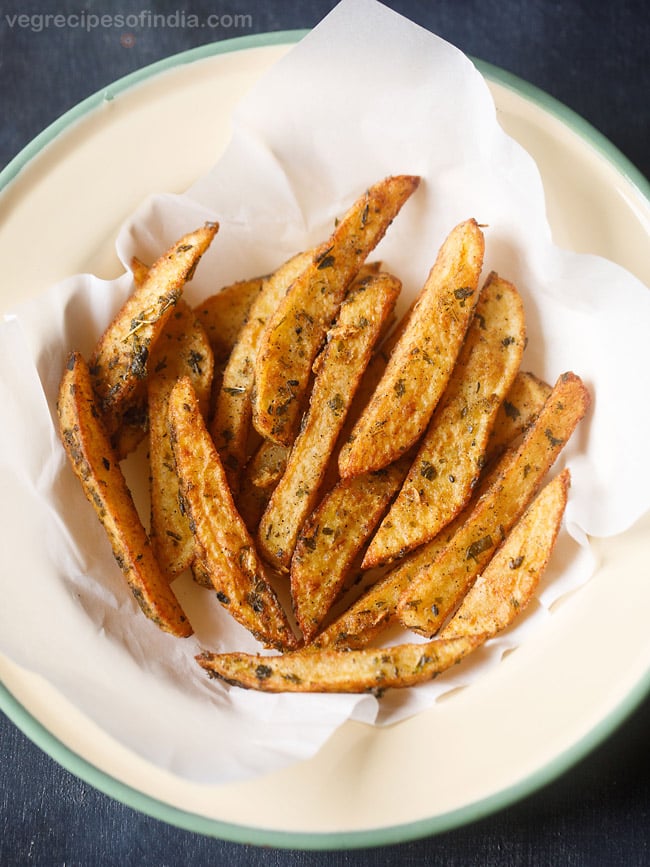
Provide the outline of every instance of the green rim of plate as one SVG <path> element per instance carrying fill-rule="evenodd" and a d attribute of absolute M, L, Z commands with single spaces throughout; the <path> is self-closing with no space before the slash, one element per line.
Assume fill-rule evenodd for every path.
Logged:
<path fill-rule="evenodd" d="M 334 850 L 392 845 L 444 832 L 476 821 L 511 805 L 555 780 L 607 739 L 642 702 L 650 691 L 650 670 L 606 718 L 600 721 L 588 734 L 541 769 L 518 783 L 481 800 L 454 811 L 409 823 L 361 831 L 322 833 L 276 831 L 224 822 L 178 809 L 134 789 L 99 769 L 67 747 L 47 729 L 0 682 L 0 708 L 27 737 L 62 767 L 110 797 L 144 814 L 186 830 L 238 843 L 289 849 Z M 164 59 L 126 76 L 86 99 L 64 114 L 29 143 L 0 173 L 0 194 L 39 153 L 61 134 L 105 101 L 169 69 L 216 55 L 253 48 L 295 43 L 310 31 L 291 30 L 239 37 L 195 48 Z M 557 118 L 606 159 L 644 199 L 650 202 L 650 184 L 640 171 L 607 139 L 579 115 L 540 89 L 493 65 L 474 59 L 476 66 L 485 77 L 513 91 Z"/>

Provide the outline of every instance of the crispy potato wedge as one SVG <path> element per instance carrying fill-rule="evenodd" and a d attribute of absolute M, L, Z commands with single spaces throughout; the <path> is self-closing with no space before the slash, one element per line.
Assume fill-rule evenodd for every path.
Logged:
<path fill-rule="evenodd" d="M 404 479 L 410 465 L 410 458 L 406 456 L 383 470 L 342 480 L 325 496 L 301 529 L 291 563 L 291 591 L 296 617 L 306 643 L 314 638 L 343 587 L 351 566 L 381 519 Z"/>
<path fill-rule="evenodd" d="M 478 578 L 447 625 L 439 633 L 440 639 L 469 634 L 485 634 L 492 636 L 509 626 L 530 601 L 545 570 L 554 547 L 566 506 L 570 477 L 570 470 L 566 469 L 542 489 Z"/>
<path fill-rule="evenodd" d="M 250 535 L 235 507 L 224 470 L 200 411 L 199 403 L 189 378 L 185 376 L 176 382 L 169 396 L 168 413 L 169 431 L 184 505 L 190 516 L 190 525 L 195 538 L 195 553 L 199 564 L 198 571 L 209 575 L 221 604 L 263 644 L 280 649 L 292 648 L 297 644 L 285 613 L 267 579 L 267 575 Z"/>
<path fill-rule="evenodd" d="M 356 281 L 340 308 L 338 319 L 328 334 L 328 340 L 315 365 L 316 374 L 309 407 L 302 422 L 300 432 L 290 453 L 285 471 L 274 490 L 261 520 L 257 537 L 259 549 L 265 559 L 280 570 L 288 571 L 300 528 L 314 507 L 326 468 L 356 389 L 386 320 L 392 313 L 401 288 L 401 282 L 390 275 L 378 274 Z"/>
<path fill-rule="evenodd" d="M 402 561 L 380 577 L 357 599 L 324 630 L 313 639 L 309 647 L 318 648 L 325 647 L 358 649 L 367 646 L 380 636 L 397 618 L 397 607 L 402 594 L 420 571 L 432 562 L 449 543 L 466 517 L 465 510 L 432 540 L 405 557 Z"/>
<path fill-rule="evenodd" d="M 426 682 L 459 662 L 483 642 L 484 637 L 473 634 L 443 641 L 438 639 L 426 643 L 398 645 L 386 648 L 343 651 L 330 649 L 303 651 L 297 651 L 280 656 L 251 655 L 242 653 L 216 654 L 205 652 L 195 658 L 210 677 L 221 679 L 234 686 L 272 692 L 373 693 L 380 695 L 389 688 L 402 688 Z"/>
<path fill-rule="evenodd" d="M 232 491 L 237 492 L 239 485 L 240 472 L 246 461 L 252 414 L 252 394 L 254 383 L 254 368 L 262 332 L 267 322 L 294 281 L 311 261 L 312 252 L 298 254 L 279 267 L 274 273 L 264 280 L 259 293 L 251 306 L 247 320 L 234 345 L 224 372 L 216 403 L 215 414 L 210 430 L 228 477 Z"/>
<path fill-rule="evenodd" d="M 238 281 L 223 288 L 203 301 L 194 308 L 195 315 L 208 336 L 217 365 L 225 362 L 229 357 L 248 318 L 250 310 L 264 285 L 265 277 L 258 277 L 250 279 Z"/>
<path fill-rule="evenodd" d="M 208 410 L 214 366 L 214 358 L 210 343 L 193 310 L 181 299 L 177 304 L 150 356 L 148 383 L 150 485 L 151 505 L 150 537 L 154 552 L 161 567 L 171 578 L 189 567 L 194 557 L 194 539 L 190 529 L 188 516 L 182 509 L 174 457 L 168 433 L 167 415 L 169 395 L 177 379 L 185 375 L 191 379 L 204 417 Z"/>
<path fill-rule="evenodd" d="M 520 371 L 515 378 L 497 414 L 487 447 L 486 463 L 489 463 L 501 455 L 514 439 L 525 431 L 538 415 L 551 392 L 551 386 L 529 372 Z"/>
<path fill-rule="evenodd" d="M 496 480 L 475 505 L 470 516 L 454 535 L 450 543 L 430 566 L 421 569 L 402 595 L 398 604 L 398 617 L 403 626 L 428 636 L 434 635 L 468 591 L 500 542 L 518 519 L 534 496 L 545 475 L 590 405 L 590 394 L 578 376 L 566 372 L 559 379 L 537 419 L 529 429 L 518 449 L 514 451 Z"/>
<path fill-rule="evenodd" d="M 86 496 L 94 508 L 108 536 L 115 557 L 142 612 L 163 630 L 179 637 L 186 637 L 192 634 L 192 628 L 154 556 L 151 546 L 128 489 L 117 458 L 103 425 L 93 391 L 89 369 L 81 355 L 74 351 L 70 356 L 60 384 L 57 407 L 61 439 L 73 469 L 80 481 Z"/>
<path fill-rule="evenodd" d="M 268 504 L 274 488 L 284 472 L 290 450 L 287 446 L 280 445 L 269 440 L 263 440 L 247 464 L 241 476 L 239 487 L 234 495 L 237 508 L 245 523 L 252 535 L 256 535 L 260 520 Z"/>
<path fill-rule="evenodd" d="M 218 229 L 216 222 L 207 224 L 180 239 L 153 264 L 142 284 L 136 287 L 100 339 L 92 357 L 90 367 L 93 385 L 110 433 L 115 432 L 122 414 L 142 381 L 146 378 L 149 355 L 182 293 L 185 284 L 191 277 L 201 257 L 212 241 Z"/>
<path fill-rule="evenodd" d="M 255 365 L 255 387 L 253 403 L 253 424 L 261 436 L 289 446 L 295 437 L 303 410 L 312 364 L 350 284 L 368 255 L 380 241 L 392 221 L 419 184 L 419 178 L 412 176 L 394 176 L 386 179 L 371 187 L 353 205 L 340 221 L 329 239 L 316 250 L 312 260 L 284 297 L 265 328 Z"/>
<path fill-rule="evenodd" d="M 488 278 L 481 292 L 463 345 L 445 391 L 433 415 L 414 462 L 398 495 L 372 540 L 362 563 L 363 568 L 368 569 L 390 562 L 434 537 L 468 502 L 486 460 L 486 446 L 499 408 L 518 371 L 526 340 L 523 304 L 516 288 L 493 272 Z"/>
<path fill-rule="evenodd" d="M 339 456 L 339 471 L 342 478 L 380 469 L 397 459 L 417 441 L 426 428 L 447 384 L 471 319 L 478 295 L 477 291 L 484 251 L 484 236 L 474 219 L 462 223 L 453 230 L 443 244 L 400 339 L 392 353 L 385 372 L 374 394 Z"/>

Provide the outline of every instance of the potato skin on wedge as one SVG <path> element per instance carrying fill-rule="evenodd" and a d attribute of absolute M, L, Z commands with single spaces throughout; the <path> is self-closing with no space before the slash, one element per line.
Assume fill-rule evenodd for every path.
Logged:
<path fill-rule="evenodd" d="M 371 542 L 362 564 L 363 568 L 371 568 L 392 561 L 431 539 L 458 514 L 470 498 L 486 460 L 486 447 L 499 408 L 519 368 L 526 338 L 523 305 L 516 288 L 493 272 L 483 286 L 461 350 L 444 393 L 419 444 L 417 455 L 396 499 Z"/>
<path fill-rule="evenodd" d="M 168 398 L 175 382 L 180 376 L 187 375 L 191 379 L 204 415 L 208 412 L 214 367 L 213 352 L 205 331 L 198 321 L 193 310 L 181 299 L 152 351 L 150 369 L 147 381 L 149 412 L 149 453 L 151 508 L 150 535 L 152 545 L 161 568 L 172 578 L 190 566 L 194 557 L 194 540 L 190 530 L 188 517 L 181 510 L 179 498 L 179 486 L 167 425 Z"/>
<path fill-rule="evenodd" d="M 280 656 L 267 656 L 238 653 L 213 654 L 206 652 L 195 658 L 210 677 L 219 678 L 234 686 L 269 692 L 374 693 L 379 695 L 389 688 L 404 688 L 428 681 L 459 662 L 485 640 L 483 636 L 469 635 L 442 641 L 437 639 L 426 643 L 403 644 L 390 647 L 347 651 L 330 649 L 297 651 Z"/>
<path fill-rule="evenodd" d="M 181 295 L 186 283 L 191 277 L 202 255 L 206 251 L 218 230 L 218 223 L 208 223 L 180 239 L 155 262 L 124 304 L 99 340 L 90 362 L 93 386 L 111 434 L 119 421 L 119 417 L 142 381 L 146 378 L 149 354 Z"/>
<path fill-rule="evenodd" d="M 296 639 L 275 593 L 267 580 L 267 574 L 250 535 L 234 504 L 224 469 L 204 421 L 196 394 L 188 377 L 183 377 L 176 382 L 169 396 L 168 413 L 169 431 L 184 505 L 190 516 L 190 527 L 195 539 L 195 549 L 199 572 L 208 574 L 221 604 L 264 645 L 280 649 L 296 647 Z"/>
<path fill-rule="evenodd" d="M 349 286 L 369 254 L 380 241 L 403 205 L 419 186 L 419 177 L 402 175 L 387 178 L 370 187 L 343 216 L 329 239 L 316 249 L 311 262 L 295 281 L 268 322 L 261 340 L 255 367 L 255 389 L 253 405 L 253 423 L 261 436 L 289 446 L 297 434 L 311 372 L 311 367 Z"/>
<path fill-rule="evenodd" d="M 544 487 L 518 522 L 463 600 L 458 610 L 437 636 L 443 638 L 469 634 L 487 634 L 491 636 L 507 628 L 530 601 L 547 566 L 555 544 L 565 510 L 570 482 L 570 471 L 566 469 Z"/>
<path fill-rule="evenodd" d="M 103 425 L 93 392 L 88 367 L 80 354 L 74 351 L 69 357 L 60 386 L 57 407 L 61 439 L 73 469 L 81 483 L 86 497 L 93 506 L 109 538 L 114 555 L 142 612 L 163 630 L 179 637 L 186 637 L 192 634 L 192 628 L 156 560 L 122 473 L 117 456 L 111 446 L 108 435 Z"/>
<path fill-rule="evenodd" d="M 519 518 L 537 492 L 544 477 L 589 407 L 591 399 L 588 391 L 578 376 L 566 372 L 559 377 L 552 392 L 534 424 L 530 427 L 519 448 L 505 455 L 501 470 L 493 483 L 478 501 L 466 521 L 435 561 L 421 570 L 403 593 L 398 604 L 398 617 L 403 626 L 427 636 L 434 635 L 466 594 L 504 537 Z"/>
<path fill-rule="evenodd" d="M 485 247 L 484 236 L 475 219 L 470 219 L 456 226 L 445 240 L 388 362 L 386 370 L 370 401 L 339 454 L 339 471 L 342 478 L 381 469 L 401 457 L 419 438 L 426 428 L 447 384 L 462 344 L 478 298 L 478 288 Z"/>

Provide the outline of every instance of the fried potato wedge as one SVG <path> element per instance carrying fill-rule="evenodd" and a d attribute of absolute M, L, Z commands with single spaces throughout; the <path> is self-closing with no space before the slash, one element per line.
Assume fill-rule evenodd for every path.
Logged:
<path fill-rule="evenodd" d="M 330 649 L 297 651 L 280 656 L 251 655 L 242 653 L 216 654 L 205 652 L 196 657 L 197 661 L 210 677 L 219 678 L 234 686 L 270 692 L 373 693 L 380 695 L 387 689 L 407 687 L 426 682 L 459 662 L 483 642 L 484 637 L 473 634 L 447 640 L 436 639 L 426 643 L 408 643 L 385 648 L 343 651 Z"/>
<path fill-rule="evenodd" d="M 497 546 L 520 516 L 536 493 L 544 476 L 557 457 L 590 405 L 590 395 L 580 378 L 571 372 L 561 375 L 537 419 L 529 429 L 518 449 L 513 451 L 496 480 L 475 505 L 470 516 L 433 563 L 419 572 L 403 593 L 398 604 L 398 617 L 403 626 L 428 636 L 434 635 L 469 590 L 479 573 L 490 559 Z"/>
<path fill-rule="evenodd" d="M 146 378 L 149 355 L 182 293 L 185 284 L 191 277 L 201 257 L 212 241 L 218 229 L 217 223 L 207 223 L 202 227 L 184 236 L 159 258 L 149 270 L 143 283 L 136 287 L 98 342 L 90 363 L 93 386 L 96 393 L 110 433 L 116 429 L 119 418 L 139 385 Z"/>
<path fill-rule="evenodd" d="M 315 367 L 316 373 L 309 406 L 301 425 L 301 429 L 290 453 L 285 471 L 274 490 L 261 520 L 257 537 L 259 550 L 268 562 L 282 571 L 288 571 L 300 528 L 315 505 L 328 463 L 357 387 L 387 318 L 392 314 L 401 288 L 401 282 L 389 274 L 378 274 L 356 281 L 340 308 L 338 318 L 328 334 L 327 344 L 318 358 Z"/>
<path fill-rule="evenodd" d="M 299 253 L 279 267 L 274 273 L 264 280 L 260 291 L 251 306 L 247 320 L 234 345 L 224 372 L 216 403 L 215 414 L 210 430 L 228 477 L 232 490 L 236 492 L 239 486 L 240 472 L 246 461 L 249 436 L 251 425 L 255 362 L 263 329 L 291 285 L 311 261 L 312 253 Z"/>
<path fill-rule="evenodd" d="M 476 221 L 472 219 L 458 225 L 445 240 L 401 336 L 392 353 L 385 372 L 369 403 L 339 455 L 339 471 L 342 478 L 380 469 L 397 459 L 415 443 L 425 430 L 447 384 L 470 322 L 478 296 L 477 292 L 484 251 L 484 237 Z"/>
<path fill-rule="evenodd" d="M 377 183 L 356 201 L 340 221 L 329 239 L 316 250 L 312 260 L 283 299 L 265 328 L 255 365 L 255 388 L 253 404 L 253 424 L 261 436 L 289 446 L 295 437 L 303 410 L 312 364 L 350 284 L 368 255 L 379 242 L 407 199 L 413 194 L 419 183 L 419 178 L 412 176 L 394 176 Z"/>
<path fill-rule="evenodd" d="M 234 493 L 236 506 L 250 532 L 255 536 L 261 518 L 269 502 L 272 492 L 285 470 L 290 449 L 288 447 L 275 443 L 270 440 L 263 440 L 247 464 L 241 476 L 238 490 Z"/>
<path fill-rule="evenodd" d="M 301 529 L 291 563 L 291 593 L 294 604 L 294 612 L 305 641 L 310 642 L 317 633 L 344 585 L 352 564 L 381 519 L 404 479 L 410 465 L 410 459 L 406 456 L 383 470 L 342 480 L 326 494 Z"/>
<path fill-rule="evenodd" d="M 493 461 L 509 446 L 514 439 L 525 431 L 538 415 L 551 392 L 551 386 L 531 373 L 519 371 L 497 413 L 488 444 L 486 458 L 486 463 Z"/>
<path fill-rule="evenodd" d="M 492 636 L 509 626 L 520 612 L 525 609 L 533 595 L 545 570 L 554 547 L 566 506 L 570 477 L 570 471 L 566 469 L 544 487 L 515 526 L 463 600 L 459 608 L 448 623 L 438 634 L 439 639 L 469 634 L 485 634 Z"/>
<path fill-rule="evenodd" d="M 413 464 L 397 497 L 372 540 L 361 567 L 369 569 L 394 560 L 434 537 L 468 502 L 486 460 L 486 446 L 499 408 L 518 371 L 526 340 L 523 304 L 516 288 L 493 272 L 482 289 L 463 345 L 445 391 L 432 417 Z"/>
<path fill-rule="evenodd" d="M 169 431 L 184 505 L 190 515 L 190 525 L 195 538 L 195 549 L 199 572 L 208 574 L 217 593 L 217 598 L 233 617 L 265 645 L 279 649 L 287 649 L 296 646 L 296 639 L 275 593 L 267 580 L 267 575 L 250 535 L 235 507 L 223 467 L 202 416 L 197 398 L 189 378 L 185 376 L 176 382 L 169 396 L 168 413 Z"/>
<path fill-rule="evenodd" d="M 60 386 L 57 407 L 61 439 L 73 469 L 80 481 L 87 498 L 94 508 L 107 534 L 115 557 L 136 600 L 144 614 L 163 630 L 179 637 L 186 637 L 192 634 L 192 628 L 158 564 L 126 483 L 117 458 L 101 421 L 88 367 L 80 354 L 75 352 L 70 355 Z"/>
<path fill-rule="evenodd" d="M 167 415 L 169 395 L 177 379 L 187 375 L 191 380 L 204 416 L 208 410 L 214 366 L 214 358 L 210 343 L 193 310 L 181 299 L 177 304 L 150 356 L 148 380 L 150 489 L 151 508 L 150 537 L 154 552 L 161 567 L 171 578 L 189 567 L 194 557 L 194 539 L 190 529 L 188 516 L 182 509 L 174 457 L 168 433 Z"/>
<path fill-rule="evenodd" d="M 378 638 L 397 618 L 397 606 L 402 595 L 419 572 L 433 561 L 450 542 L 466 516 L 464 511 L 432 540 L 414 551 L 376 581 L 324 630 L 313 639 L 308 647 L 319 648 L 325 647 L 358 649 L 367 646 Z"/>
<path fill-rule="evenodd" d="M 228 359 L 248 318 L 250 310 L 264 284 L 264 276 L 239 281 L 224 287 L 196 306 L 194 310 L 197 319 L 205 331 L 210 342 L 215 359 L 215 363 L 220 364 Z"/>

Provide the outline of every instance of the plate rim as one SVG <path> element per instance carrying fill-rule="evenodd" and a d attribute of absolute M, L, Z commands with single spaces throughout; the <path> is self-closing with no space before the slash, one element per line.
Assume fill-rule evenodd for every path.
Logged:
<path fill-rule="evenodd" d="M 185 830 L 239 843 L 307 850 L 335 850 L 392 845 L 444 832 L 476 821 L 501 810 L 536 792 L 562 775 L 600 745 L 639 707 L 650 691 L 650 669 L 613 709 L 581 738 L 537 771 L 516 783 L 479 800 L 452 811 L 411 822 L 356 831 L 326 832 L 293 832 L 236 824 L 190 812 L 156 799 L 123 782 L 80 756 L 47 729 L 10 691 L 0 679 L 0 708 L 24 735 L 58 764 L 99 791 L 137 811 Z M 0 197 L 32 160 L 58 137 L 106 101 L 166 71 L 216 55 L 270 46 L 294 44 L 311 31 L 303 29 L 252 34 L 206 44 L 171 55 L 120 78 L 69 109 L 34 138 L 0 172 Z M 580 115 L 541 89 L 510 72 L 485 61 L 470 57 L 480 72 L 489 80 L 509 89 L 557 119 L 602 156 L 634 189 L 640 198 L 650 202 L 650 183 L 635 165 L 608 139 Z"/>

